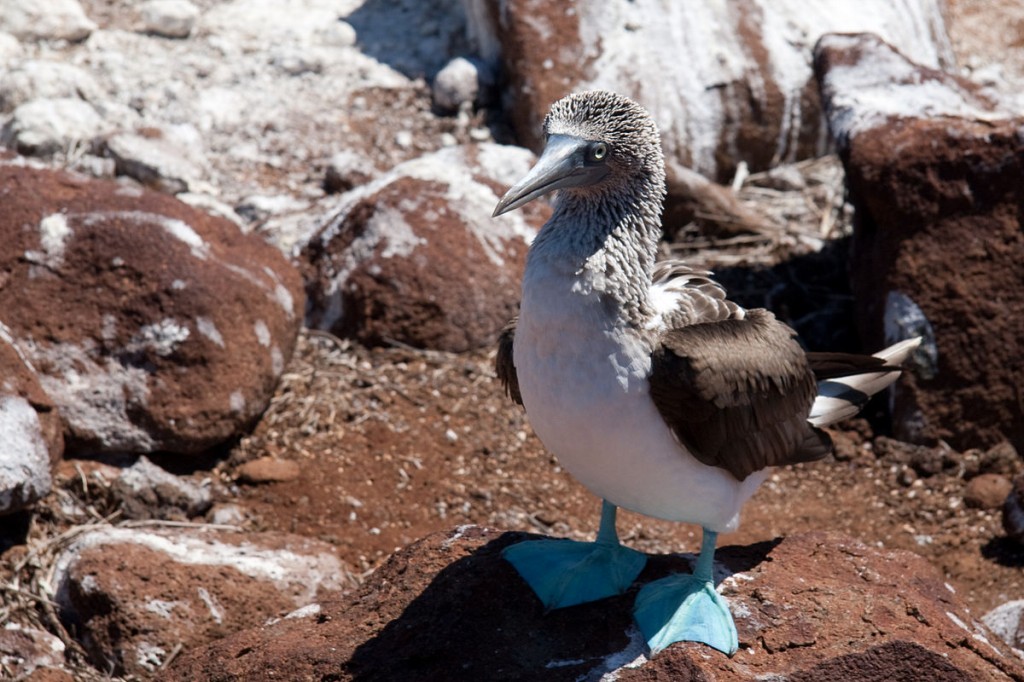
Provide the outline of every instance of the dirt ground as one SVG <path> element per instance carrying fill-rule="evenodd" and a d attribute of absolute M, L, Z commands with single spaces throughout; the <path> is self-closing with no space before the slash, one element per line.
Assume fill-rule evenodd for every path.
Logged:
<path fill-rule="evenodd" d="M 561 469 L 533 434 L 524 413 L 504 397 L 491 369 L 492 354 L 451 355 L 401 349 L 363 349 L 319 335 L 307 335 L 267 418 L 216 469 L 230 485 L 234 464 L 268 454 L 302 463 L 298 480 L 239 488 L 237 501 L 246 511 L 252 528 L 291 531 L 333 542 L 357 573 L 372 570 L 392 551 L 432 531 L 469 523 L 586 539 L 596 528 L 599 501 Z M 721 537 L 720 544 L 749 544 L 796 532 L 836 529 L 866 543 L 918 552 L 940 568 L 977 616 L 1005 601 L 1021 597 L 1024 551 L 1003 536 L 1000 511 L 969 508 L 962 499 L 967 477 L 987 470 L 1008 473 L 1021 468 L 1017 460 L 908 446 L 883 438 L 873 439 L 870 423 L 860 418 L 832 431 L 839 459 L 779 469 L 746 506 L 740 531 Z M 619 531 L 626 543 L 648 552 L 697 551 L 700 528 L 621 513 Z"/>

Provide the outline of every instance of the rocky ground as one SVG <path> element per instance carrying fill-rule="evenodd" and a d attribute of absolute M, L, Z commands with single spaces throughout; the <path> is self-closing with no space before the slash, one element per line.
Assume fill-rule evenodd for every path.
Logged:
<path fill-rule="evenodd" d="M 446 563 L 449 545 L 468 557 L 501 536 L 465 526 L 589 539 L 598 520 L 598 501 L 563 471 L 536 438 L 523 411 L 503 396 L 488 348 L 459 352 L 423 350 L 381 333 L 372 347 L 327 331 L 303 328 L 265 413 L 249 428 L 203 454 L 70 452 L 54 465 L 52 491 L 29 509 L 0 517 L 0 678 L 21 676 L 29 649 L 41 668 L 27 680 L 190 679 L 190 672 L 215 677 L 219 667 L 203 660 L 204 646 L 228 635 L 218 656 L 256 650 L 305 617 L 339 621 L 351 602 L 360 616 L 332 632 L 363 652 L 345 663 L 373 672 L 373 648 L 360 643 L 394 636 L 404 608 Z M 493 73 L 476 61 L 479 92 L 439 88 L 438 71 L 455 55 L 488 52 L 486 36 L 474 35 L 484 4 L 451 0 L 378 2 L 304 0 L 293 13 L 261 0 L 146 3 L 146 11 L 125 0 L 84 0 L 62 29 L 36 18 L 17 24 L 16 0 L 2 1 L 0 99 L 5 144 L 43 164 L 157 189 L 231 220 L 290 256 L 311 290 L 304 243 L 342 207 L 360 217 L 342 193 L 386 176 L 394 166 L 450 146 L 518 140 L 515 116 L 504 109 Z M 1007 441 L 980 449 L 909 445 L 893 438 L 882 400 L 861 417 L 832 428 L 836 459 L 777 470 L 745 508 L 741 529 L 719 540 L 738 571 L 764 564 L 770 587 L 778 584 L 781 563 L 767 560 L 778 539 L 798 536 L 777 554 L 813 572 L 793 556 L 821 544 L 823 555 L 858 555 L 845 538 L 877 550 L 908 550 L 924 558 L 957 600 L 956 619 L 968 622 L 1024 595 L 1024 546 L 1004 532 L 1002 506 L 1024 462 Z M 813 349 L 861 350 L 848 272 L 853 218 L 839 158 L 828 155 L 752 174 L 736 166 L 732 191 L 722 186 L 673 226 L 663 252 L 712 269 L 741 305 L 770 307 Z M 961 74 L 973 76 L 981 97 L 1012 104 L 1024 71 L 1019 49 L 1024 21 L 1017 4 L 956 1 L 946 10 L 951 44 L 913 43 L 925 55 L 935 46 L 937 64 L 956 54 Z M 653 555 L 697 550 L 700 529 L 621 513 L 618 527 L 624 542 Z M 83 131 L 48 131 L 44 150 L 28 125 L 39 100 L 86 127 Z M 373 606 L 408 565 L 419 572 L 401 599 Z M 183 595 L 197 585 L 204 618 L 160 629 L 189 608 Z M 822 144 L 823 132 L 807 121 L 788 155 Z M 699 654 L 685 653 L 662 664 L 699 678 Z M 884 571 L 912 570 L 921 564 L 880 554 L 872 566 Z M 883 662 L 915 660 L 916 652 L 898 647 L 879 654 Z M 793 633 L 779 648 L 817 650 Z M 91 31 L 91 37 L 33 35 L 44 30 Z M 473 182 L 499 193 L 501 181 L 473 173 Z M 70 68 L 44 77 L 37 62 L 59 62 Z M 976 634 L 965 640 L 982 659 L 991 655 Z M 737 598 L 764 604 L 767 597 L 737 588 Z M 278 620 L 312 601 L 324 603 L 291 619 Z M 216 560 L 198 560 L 204 548 L 216 547 Z M 396 680 L 410 673 L 400 666 L 388 669 Z M 999 670 L 1022 680 L 1013 663 Z M 557 674 L 579 679 L 572 664 Z M 57 17 L 65 2 L 44 5 Z"/>

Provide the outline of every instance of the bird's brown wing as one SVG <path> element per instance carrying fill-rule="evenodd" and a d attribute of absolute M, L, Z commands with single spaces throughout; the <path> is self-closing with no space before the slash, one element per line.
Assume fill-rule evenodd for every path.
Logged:
<path fill-rule="evenodd" d="M 727 469 L 738 481 L 765 467 L 821 459 L 833 450 L 828 435 L 810 425 L 807 418 L 816 393 L 816 382 L 803 350 L 795 341 L 795 333 L 766 310 L 749 310 L 744 317 L 688 326 L 665 332 L 654 353 L 650 384 L 651 395 L 660 413 L 679 441 L 702 463 Z"/>
<path fill-rule="evenodd" d="M 506 393 L 515 403 L 522 405 L 523 403 L 519 387 L 517 374 L 513 359 L 514 338 L 518 317 L 513 317 L 500 332 L 498 340 L 498 348 L 495 363 L 496 373 L 504 388 Z"/>

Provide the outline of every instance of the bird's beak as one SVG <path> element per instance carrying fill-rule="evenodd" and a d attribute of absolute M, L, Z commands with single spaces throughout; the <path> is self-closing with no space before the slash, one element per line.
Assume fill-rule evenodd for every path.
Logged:
<path fill-rule="evenodd" d="M 537 198 L 557 189 L 587 185 L 597 181 L 607 173 L 607 167 L 603 165 L 588 165 L 585 161 L 585 154 L 589 141 L 566 135 L 551 135 L 539 160 L 529 173 L 510 189 L 497 204 L 493 214 L 493 218 L 522 206 Z"/>

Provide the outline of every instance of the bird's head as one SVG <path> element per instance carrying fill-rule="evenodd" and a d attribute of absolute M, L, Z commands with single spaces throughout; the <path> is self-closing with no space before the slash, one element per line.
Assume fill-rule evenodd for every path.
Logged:
<path fill-rule="evenodd" d="M 626 97 L 607 91 L 589 91 L 570 95 L 554 102 L 544 122 L 546 146 L 539 160 L 529 173 L 507 192 L 497 205 L 492 215 L 497 216 L 520 207 L 531 201 L 555 190 L 584 195 L 601 195 L 630 196 L 629 190 L 651 190 L 660 196 L 664 191 L 664 164 L 658 130 L 649 113 L 642 107 Z"/>

